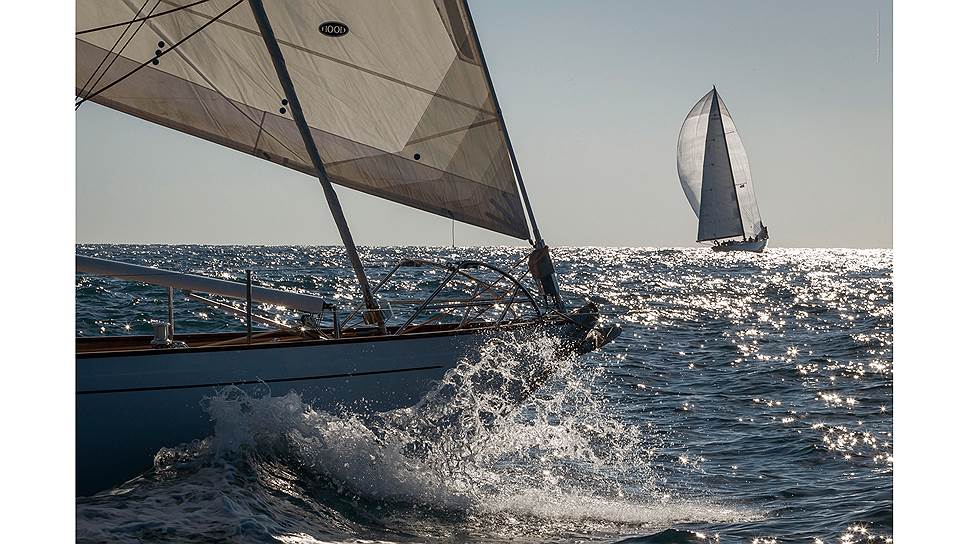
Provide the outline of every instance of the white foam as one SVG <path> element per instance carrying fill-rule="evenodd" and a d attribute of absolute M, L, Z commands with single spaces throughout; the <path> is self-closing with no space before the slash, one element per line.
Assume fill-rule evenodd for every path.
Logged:
<path fill-rule="evenodd" d="M 369 499 L 409 503 L 477 514 L 511 513 L 550 519 L 594 519 L 606 522 L 663 526 L 685 521 L 730 521 L 744 518 L 749 513 L 698 502 L 662 502 L 649 467 L 645 440 L 638 430 L 613 417 L 591 384 L 599 377 L 599 369 L 582 366 L 574 358 L 560 357 L 554 339 L 540 338 L 525 342 L 506 338 L 486 345 L 477 359 L 464 361 L 416 407 L 371 417 L 337 416 L 306 405 L 295 392 L 281 397 L 251 397 L 237 390 L 225 390 L 207 406 L 215 422 L 214 449 L 220 456 L 247 449 L 266 451 L 283 448 L 297 459 L 301 469 L 331 481 L 344 493 Z M 521 375 L 550 368 L 557 370 L 542 390 L 522 403 L 509 403 L 504 395 L 521 391 Z"/>
<path fill-rule="evenodd" d="M 542 492 L 534 493 L 524 493 L 491 501 L 486 506 L 496 512 L 509 512 L 549 519 L 581 521 L 585 520 L 610 522 L 618 524 L 654 527 L 670 527 L 678 524 L 704 522 L 709 523 L 733 523 L 758 519 L 762 516 L 755 511 L 726 507 L 703 501 L 667 500 L 648 504 L 577 494 L 558 496 L 550 496 Z"/>
<path fill-rule="evenodd" d="M 511 336 L 485 345 L 478 358 L 466 360 L 444 378 L 437 388 L 414 408 L 370 416 L 336 415 L 308 406 L 295 392 L 282 396 L 248 395 L 235 388 L 225 388 L 205 404 L 216 425 L 214 436 L 188 445 L 164 449 L 156 455 L 155 470 L 112 495 L 85 499 L 77 507 L 78 535 L 96 541 L 129 541 L 156 534 L 175 539 L 190 539 L 195 535 L 236 540 L 308 543 L 339 541 L 374 530 L 347 517 L 342 509 L 351 503 L 365 519 L 379 519 L 381 510 L 419 512 L 417 521 L 391 514 L 392 526 L 413 532 L 451 530 L 510 540 L 538 535 L 617 535 L 664 529 L 680 523 L 752 520 L 757 514 L 702 501 L 669 498 L 661 492 L 649 464 L 649 438 L 615 417 L 599 394 L 601 369 L 560 355 L 556 342 L 548 337 L 521 341 Z M 521 402 L 507 400 L 525 390 L 527 378 L 553 371 L 541 390 Z M 311 496 L 316 490 L 335 490 L 336 496 Z"/>

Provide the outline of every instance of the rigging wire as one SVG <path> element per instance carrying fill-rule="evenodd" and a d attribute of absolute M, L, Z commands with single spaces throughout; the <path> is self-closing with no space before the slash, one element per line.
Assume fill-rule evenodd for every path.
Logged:
<path fill-rule="evenodd" d="M 258 147 L 263 131 L 264 122 L 266 117 L 268 113 L 267 111 L 263 111 L 260 123 L 259 123 L 257 136 L 254 143 L 252 153 L 254 156 L 258 151 Z M 220 92 L 219 94 L 225 97 Z"/>
<path fill-rule="evenodd" d="M 158 17 L 189 8 L 209 1 L 211 0 L 198 0 L 198 1 L 154 14 L 150 14 L 147 16 L 139 19 L 137 18 L 127 23 L 123 22 L 104 26 L 80 31 L 76 32 L 75 35 L 77 36 L 118 27 L 126 24 L 130 25 L 132 23 Z"/>
<path fill-rule="evenodd" d="M 262 134 L 273 140 L 290 153 L 294 159 L 299 160 L 299 154 L 295 152 L 292 148 L 269 131 L 263 127 L 268 111 L 263 111 L 261 122 L 257 121 L 244 110 L 233 100 L 223 93 L 215 83 L 188 58 L 181 51 L 177 51 L 178 55 L 185 61 L 187 65 L 195 71 L 205 82 L 208 86 L 244 117 L 254 125 L 258 127 L 258 133 L 253 147 L 252 154 L 258 156 L 258 147 Z M 151 28 L 160 34 L 162 38 L 171 41 L 171 39 L 153 26 Z M 265 152 L 262 158 L 275 161 Z M 224 13 L 217 16 L 221 17 Z"/>
<path fill-rule="evenodd" d="M 135 18 L 125 23 L 120 23 L 116 25 L 112 25 L 112 27 L 123 25 L 126 25 L 124 29 L 115 42 L 107 52 L 98 65 L 78 92 L 78 96 L 83 95 L 85 90 L 87 90 L 89 85 L 94 77 L 100 70 L 127 32 L 131 25 L 135 22 L 142 11 L 147 4 L 149 0 L 145 0 L 141 7 L 135 15 Z M 96 81 L 92 87 L 92 88 L 98 83 Z"/>
<path fill-rule="evenodd" d="M 201 26 L 173 44 L 171 46 L 150 59 L 144 62 L 116 80 L 106 85 L 95 92 L 92 92 L 77 103 L 76 108 L 85 102 L 111 88 L 134 74 L 161 57 L 174 50 L 180 45 L 200 32 L 218 20 L 245 0 L 237 0 L 237 1 L 205 23 Z"/>
<path fill-rule="evenodd" d="M 88 96 L 108 72 L 113 65 L 121 56 L 123 52 L 135 36 L 143 27 L 145 23 L 145 19 L 142 19 L 138 26 L 131 34 L 122 46 L 108 64 L 103 71 L 91 85 L 88 91 Z M 150 16 L 158 6 L 161 0 L 156 0 L 155 4 L 148 13 Z M 83 101 L 83 100 L 75 105 L 75 110 L 77 110 Z M 106 59 L 112 53 L 109 51 L 105 58 Z M 146 5 L 149 0 L 145 0 L 145 3 L 142 8 Z M 140 14 L 141 10 L 140 9 L 136 15 Z"/>

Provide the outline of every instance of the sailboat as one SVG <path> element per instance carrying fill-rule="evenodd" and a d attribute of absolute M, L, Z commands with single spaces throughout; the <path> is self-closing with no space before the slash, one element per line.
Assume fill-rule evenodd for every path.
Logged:
<path fill-rule="evenodd" d="M 766 248 L 769 237 L 767 227 L 762 223 L 752 183 L 748 158 L 728 109 L 715 87 L 700 99 L 689 112 L 680 130 L 677 152 L 678 173 L 683 190 L 699 221 L 697 242 L 713 242 L 713 251 L 739 251 L 762 252 Z"/>
<path fill-rule="evenodd" d="M 83 496 L 121 483 L 150 467 L 158 449 L 210 436 L 211 422 L 199 403 L 227 385 L 248 391 L 266 387 L 280 394 L 296 391 L 320 408 L 370 413 L 414 405 L 446 373 L 496 335 L 553 336 L 564 353 L 583 355 L 618 336 L 619 326 L 602 326 L 594 303 L 568 309 L 562 300 L 552 254 L 540 233 L 467 4 L 461 0 L 411 0 L 404 2 L 241 0 L 168 0 L 142 3 L 131 0 L 76 0 L 76 108 L 91 102 L 313 176 L 319 182 L 356 279 L 361 303 L 344 307 L 315 295 L 236 281 L 82 255 L 76 257 L 77 272 L 151 284 L 168 289 L 168 316 L 159 316 L 154 335 L 76 338 L 76 493 Z M 336 184 L 531 243 L 532 248 L 512 270 L 477 261 L 439 263 L 415 258 L 401 260 L 374 285 L 368 277 L 334 188 Z M 176 293 L 243 318 L 246 331 L 177 335 L 172 311 Z M 426 299 L 405 301 L 407 311 L 387 312 L 388 293 L 399 270 L 436 269 L 442 281 Z M 520 361 L 520 386 L 505 389 L 522 401 L 556 369 L 537 361 Z M 281 324 L 252 308 L 260 304 L 278 305 L 301 314 L 298 326 Z"/>

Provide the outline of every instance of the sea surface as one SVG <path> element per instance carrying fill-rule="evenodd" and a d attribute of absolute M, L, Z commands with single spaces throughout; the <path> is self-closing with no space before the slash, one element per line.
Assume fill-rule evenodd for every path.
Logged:
<path fill-rule="evenodd" d="M 553 251 L 568 304 L 591 300 L 625 331 L 615 342 L 585 357 L 561 359 L 559 372 L 522 405 L 508 407 L 509 415 L 481 432 L 427 445 L 425 457 L 408 460 L 393 441 L 419 438 L 394 435 L 374 422 L 318 410 L 293 393 L 251 397 L 224 389 L 204 405 L 219 430 L 203 442 L 170 445 L 157 454 L 154 469 L 118 488 L 76 500 L 76 535 L 81 542 L 624 542 L 655 543 L 892 542 L 893 515 L 893 251 L 875 250 L 769 248 L 765 254 L 718 254 L 702 248 L 558 248 Z M 251 268 L 256 283 L 315 293 L 349 309 L 359 297 L 340 247 L 311 247 L 79 245 L 78 253 L 239 280 Z M 76 279 L 77 335 L 151 334 L 151 321 L 166 319 L 165 289 L 79 274 Z M 370 277 L 377 280 L 400 258 L 418 257 L 447 262 L 468 259 L 513 265 L 525 255 L 525 248 L 361 248 Z M 178 295 L 174 316 L 178 332 L 242 330 L 240 319 Z M 501 365 L 516 357 L 551 356 L 538 341 L 534 346 L 487 345 L 468 365 Z M 430 294 L 442 276 L 418 273 L 402 283 L 405 297 Z M 440 408 L 464 420 L 478 417 L 478 406 L 457 402 Z M 287 311 L 264 306 L 260 308 L 275 319 L 296 322 Z"/>

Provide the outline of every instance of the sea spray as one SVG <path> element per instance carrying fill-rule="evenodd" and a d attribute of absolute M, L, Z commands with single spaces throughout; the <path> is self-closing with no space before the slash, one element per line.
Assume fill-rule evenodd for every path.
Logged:
<path fill-rule="evenodd" d="M 609 480 L 604 472 L 639 468 L 647 478 L 647 465 L 635 454 L 643 448 L 641 432 L 606 416 L 590 385 L 601 372 L 598 368 L 582 368 L 574 357 L 562 357 L 554 336 L 532 336 L 525 341 L 510 332 L 486 343 L 477 357 L 465 359 L 453 369 L 413 408 L 371 415 L 335 414 L 315 409 L 293 392 L 282 396 L 248 395 L 236 388 L 225 388 L 205 403 L 216 427 L 210 446 L 217 457 L 244 451 L 293 455 L 302 469 L 335 481 L 344 489 L 372 499 L 401 500 L 460 509 L 472 508 L 496 496 L 526 490 L 594 489 L 607 493 L 617 491 L 601 485 Z M 536 375 L 544 378 L 538 390 Z"/>
<path fill-rule="evenodd" d="M 540 519 L 630 524 L 691 519 L 733 519 L 751 514 L 695 501 L 672 500 L 657 488 L 650 467 L 646 434 L 611 417 L 594 384 L 602 375 L 602 367 L 583 364 L 575 357 L 563 357 L 554 337 L 540 335 L 526 340 L 509 333 L 486 343 L 478 356 L 459 362 L 421 402 L 410 408 L 372 415 L 334 414 L 316 409 L 294 393 L 276 397 L 248 395 L 232 387 L 223 390 L 206 404 L 217 428 L 211 444 L 215 457 L 252 456 L 261 464 L 281 462 L 304 486 L 332 488 L 342 497 L 371 504 L 416 507 L 442 515 L 483 516 L 491 521 L 511 515 Z M 541 388 L 526 392 L 537 373 L 547 375 Z"/>
<path fill-rule="evenodd" d="M 247 392 L 235 387 L 223 387 L 202 403 L 214 422 L 214 434 L 206 439 L 158 451 L 153 470 L 115 491 L 125 495 L 126 511 L 107 509 L 108 496 L 94 497 L 77 513 L 85 519 L 100 520 L 92 540 L 114 540 L 101 530 L 104 515 L 114 517 L 123 538 L 169 534 L 186 541 L 201 525 L 207 536 L 253 541 L 303 534 L 284 540 L 312 542 L 310 534 L 386 537 L 384 526 L 395 527 L 391 534 L 437 536 L 441 531 L 518 540 L 543 535 L 638 532 L 644 526 L 662 528 L 678 522 L 751 520 L 756 514 L 705 502 L 673 499 L 659 490 L 650 466 L 649 435 L 613 417 L 600 393 L 604 367 L 564 354 L 555 336 L 522 332 L 499 334 L 485 343 L 478 354 L 460 361 L 420 402 L 410 408 L 375 414 L 333 413 L 317 409 L 294 392 L 272 397 L 269 387 Z M 123 523 L 125 516 L 159 518 L 147 525 Z M 188 508 L 196 513 L 186 516 L 174 513 Z"/>

